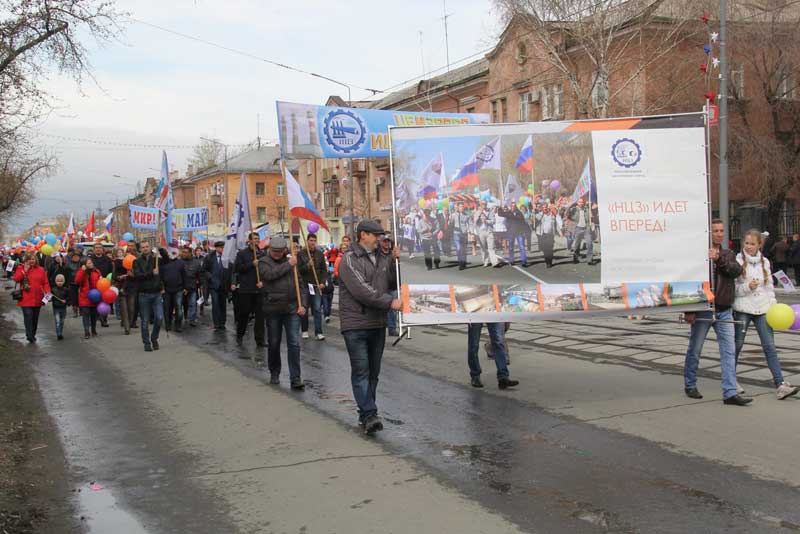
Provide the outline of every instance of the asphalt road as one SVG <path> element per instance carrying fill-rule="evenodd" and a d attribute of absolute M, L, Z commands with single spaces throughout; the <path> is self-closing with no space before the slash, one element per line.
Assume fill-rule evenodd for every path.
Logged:
<path fill-rule="evenodd" d="M 329 324 L 327 341 L 303 341 L 303 376 L 308 386 L 304 394 L 289 391 L 285 371 L 281 387 L 265 386 L 266 372 L 237 355 L 251 355 L 256 350 L 250 338 L 242 350 L 234 346 L 232 332 L 220 335 L 203 326 L 182 334 L 162 337 L 162 351 L 144 354 L 136 336 L 123 336 L 116 327 L 101 330 L 100 338 L 86 342 L 77 338 L 78 320 L 69 319 L 67 341 L 53 342 L 46 312 L 39 347 L 19 346 L 36 359 L 42 389 L 59 428 L 91 532 L 139 533 L 196 532 L 515 532 L 775 532 L 800 530 L 800 477 L 793 443 L 797 401 L 777 402 L 768 389 L 747 386 L 757 398 L 754 408 L 724 407 L 714 395 L 715 380 L 700 380 L 708 399 L 697 403 L 682 396 L 679 377 L 662 367 L 619 365 L 609 353 L 590 361 L 575 351 L 540 345 L 531 353 L 515 342 L 511 371 L 523 384 L 515 391 L 497 391 L 490 361 L 483 359 L 485 390 L 467 387 L 465 336 L 457 327 L 415 329 L 412 338 L 386 350 L 378 400 L 388 428 L 373 440 L 358 433 L 349 382 L 349 363 L 340 337 Z M 5 316 L 21 324 L 19 313 L 12 311 Z"/>

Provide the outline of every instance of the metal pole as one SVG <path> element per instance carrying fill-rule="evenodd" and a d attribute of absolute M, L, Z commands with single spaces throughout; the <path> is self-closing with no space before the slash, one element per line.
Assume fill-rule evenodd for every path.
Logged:
<path fill-rule="evenodd" d="M 353 174 L 353 164 L 354 160 L 350 159 L 348 166 L 348 171 L 350 180 L 350 192 L 349 196 L 350 210 L 350 235 L 353 241 L 357 241 L 357 237 L 354 234 L 354 196 L 355 178 Z"/>
<path fill-rule="evenodd" d="M 719 4 L 720 12 L 720 27 L 719 42 L 720 64 L 719 103 L 719 131 L 720 141 L 719 188 L 719 214 L 724 226 L 724 236 L 722 248 L 727 250 L 729 239 L 729 208 L 727 144 L 728 140 L 727 135 L 728 115 L 727 111 L 728 97 L 727 83 L 728 71 L 726 53 L 726 29 L 727 9 L 726 0 L 720 0 Z"/>

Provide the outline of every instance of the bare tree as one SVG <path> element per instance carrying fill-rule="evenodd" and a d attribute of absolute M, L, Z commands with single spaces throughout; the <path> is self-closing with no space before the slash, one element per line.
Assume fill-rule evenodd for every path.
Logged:
<path fill-rule="evenodd" d="M 199 143 L 194 148 L 192 156 L 189 160 L 189 164 L 192 165 L 195 172 L 200 172 L 216 165 L 222 162 L 224 155 L 224 145 L 218 142 L 201 137 Z"/>
<path fill-rule="evenodd" d="M 26 144 L 20 140 L 15 141 L 0 147 L 0 214 L 6 220 L 24 208 L 33 198 L 36 184 L 53 170 L 56 162 L 54 157 L 45 155 L 34 149 L 25 150 Z"/>
<path fill-rule="evenodd" d="M 521 31 L 534 46 L 526 52 L 547 66 L 546 70 L 567 81 L 567 89 L 574 102 L 577 118 L 607 117 L 618 99 L 623 104 L 613 111 L 624 115 L 630 114 L 631 102 L 644 102 L 644 75 L 649 68 L 677 50 L 685 40 L 693 38 L 700 28 L 697 22 L 692 23 L 689 14 L 697 12 L 697 3 L 681 0 L 494 0 L 496 6 L 508 23 L 517 22 Z"/>

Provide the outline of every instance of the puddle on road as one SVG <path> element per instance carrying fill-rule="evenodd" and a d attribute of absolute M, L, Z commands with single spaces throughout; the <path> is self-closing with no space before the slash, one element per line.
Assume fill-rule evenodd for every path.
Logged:
<path fill-rule="evenodd" d="M 134 516 L 120 507 L 110 490 L 105 488 L 93 492 L 88 484 L 81 487 L 78 493 L 83 519 L 88 528 L 88 533 L 104 534 L 108 533 L 121 534 L 149 534 Z"/>

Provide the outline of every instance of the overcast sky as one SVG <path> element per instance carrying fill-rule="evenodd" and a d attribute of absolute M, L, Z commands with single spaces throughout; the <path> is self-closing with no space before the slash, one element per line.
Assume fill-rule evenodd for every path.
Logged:
<path fill-rule="evenodd" d="M 136 182 L 157 174 L 162 150 L 89 143 L 85 139 L 115 143 L 193 145 L 200 136 L 213 136 L 230 145 L 245 144 L 257 138 L 259 114 L 262 140 L 277 140 L 275 100 L 323 104 L 330 94 L 347 95 L 344 87 L 239 55 L 133 21 L 117 41 L 102 49 L 90 46 L 91 58 L 100 87 L 87 81 L 80 92 L 72 80 L 53 77 L 46 86 L 58 99 L 58 108 L 40 128 L 40 141 L 57 152 L 61 168 L 38 189 L 38 200 L 13 225 L 20 230 L 40 218 L 71 211 L 82 216 L 99 204 L 107 208 L 133 194 Z M 384 90 L 424 73 L 446 65 L 442 2 L 438 0 L 406 0 L 399 2 L 353 0 L 334 2 L 319 0 L 295 0 L 279 3 L 272 0 L 174 0 L 167 3 L 155 0 L 119 2 L 138 20 L 359 86 Z M 492 46 L 500 32 L 499 18 L 490 0 L 447 0 L 450 59 L 452 63 Z M 166 149 L 171 167 L 184 171 L 191 148 Z M 371 93 L 353 87 L 353 100 L 369 98 Z"/>

